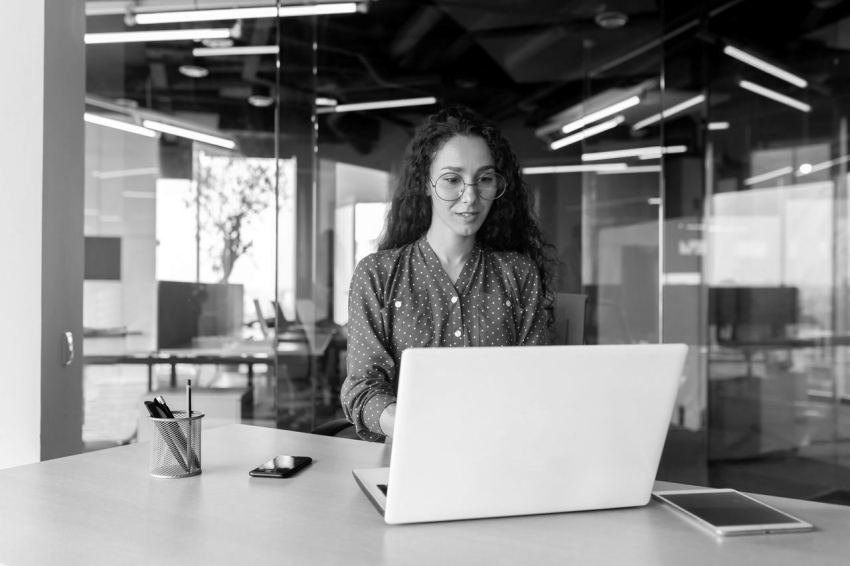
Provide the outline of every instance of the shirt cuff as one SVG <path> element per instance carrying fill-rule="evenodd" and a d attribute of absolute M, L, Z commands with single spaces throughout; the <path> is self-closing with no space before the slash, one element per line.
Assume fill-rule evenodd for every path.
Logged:
<path fill-rule="evenodd" d="M 383 436 L 385 435 L 380 426 L 380 417 L 385 408 L 391 404 L 396 403 L 397 399 L 395 395 L 383 394 L 378 394 L 369 400 L 362 409 L 362 421 L 370 431 Z"/>

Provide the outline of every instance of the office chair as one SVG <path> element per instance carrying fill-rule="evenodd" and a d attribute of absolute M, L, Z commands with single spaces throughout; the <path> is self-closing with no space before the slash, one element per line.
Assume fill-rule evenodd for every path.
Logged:
<path fill-rule="evenodd" d="M 557 293 L 554 308 L 555 330 L 555 345 L 585 345 L 585 328 L 587 323 L 588 301 L 588 296 L 583 294 Z"/>
<path fill-rule="evenodd" d="M 555 300 L 554 311 L 555 333 L 555 345 L 580 345 L 584 344 L 585 327 L 587 319 L 587 312 L 588 296 L 583 294 L 576 294 L 558 293 Z M 346 418 L 332 420 L 322 424 L 311 431 L 312 434 L 331 436 L 343 435 L 350 438 L 355 438 L 348 429 L 354 427 Z"/>

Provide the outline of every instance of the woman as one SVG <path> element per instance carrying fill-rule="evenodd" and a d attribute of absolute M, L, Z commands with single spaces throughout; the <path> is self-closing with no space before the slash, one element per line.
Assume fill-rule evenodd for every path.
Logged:
<path fill-rule="evenodd" d="M 393 434 L 398 372 L 402 351 L 409 347 L 503 346 L 550 343 L 544 306 L 551 297 L 551 262 L 544 253 L 549 246 L 545 243 L 530 206 L 529 193 L 510 145 L 494 125 L 463 106 L 437 112 L 417 131 L 405 154 L 404 170 L 395 190 L 378 251 L 363 259 L 355 269 L 349 292 L 349 316 L 348 375 L 340 391 L 344 414 L 363 440 L 379 441 Z"/>

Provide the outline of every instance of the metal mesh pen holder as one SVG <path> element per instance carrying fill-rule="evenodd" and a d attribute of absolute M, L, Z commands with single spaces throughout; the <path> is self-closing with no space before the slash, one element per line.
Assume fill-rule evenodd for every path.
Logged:
<path fill-rule="evenodd" d="M 175 419 L 148 417 L 151 424 L 150 462 L 150 475 L 159 478 L 183 478 L 201 474 L 201 443 L 202 425 L 201 420 L 204 416 L 203 412 L 192 411 L 191 417 L 186 417 L 187 411 L 173 411 Z"/>

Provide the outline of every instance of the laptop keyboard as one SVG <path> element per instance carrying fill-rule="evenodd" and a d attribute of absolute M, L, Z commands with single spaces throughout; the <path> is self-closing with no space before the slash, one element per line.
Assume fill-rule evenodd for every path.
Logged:
<path fill-rule="evenodd" d="M 388 485 L 380 484 L 377 485 L 377 486 L 385 496 L 387 495 L 388 491 Z"/>

